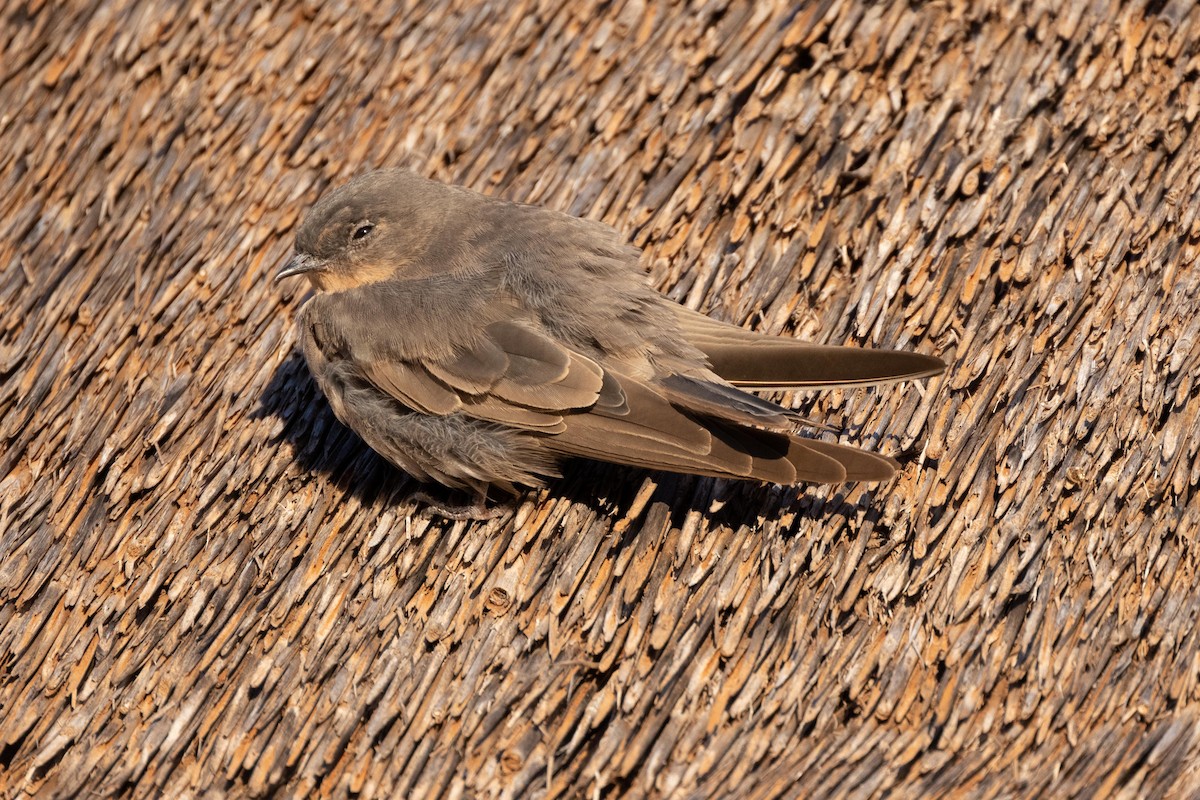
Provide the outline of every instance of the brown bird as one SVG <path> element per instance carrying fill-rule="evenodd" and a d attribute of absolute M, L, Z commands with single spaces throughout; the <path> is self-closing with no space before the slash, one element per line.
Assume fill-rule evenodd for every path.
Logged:
<path fill-rule="evenodd" d="M 945 368 L 941 359 L 911 352 L 828 346 L 754 333 L 686 309 L 651 289 L 638 266 L 640 252 L 605 224 L 430 181 L 403 170 L 367 173 L 318 200 L 297 231 L 294 256 L 277 278 L 305 274 L 317 291 L 300 312 L 301 342 L 306 361 L 337 416 L 381 455 L 416 478 L 472 492 L 475 503 L 464 509 L 437 508 L 451 517 L 481 513 L 490 485 L 516 495 L 518 485 L 541 486 L 565 457 L 579 456 L 651 469 L 790 484 L 801 482 L 879 481 L 893 477 L 896 461 L 863 450 L 794 435 L 805 420 L 792 411 L 742 390 L 863 386 L 936 375 Z"/>

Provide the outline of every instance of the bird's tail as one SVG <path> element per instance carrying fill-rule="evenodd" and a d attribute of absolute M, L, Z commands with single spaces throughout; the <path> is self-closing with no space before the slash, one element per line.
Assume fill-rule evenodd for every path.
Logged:
<path fill-rule="evenodd" d="M 681 334 L 708 357 L 713 372 L 736 386 L 758 390 L 807 389 L 865 386 L 929 377 L 942 373 L 945 363 L 933 356 L 907 351 L 821 345 L 757 333 L 718 321 L 678 305 L 677 318 Z"/>

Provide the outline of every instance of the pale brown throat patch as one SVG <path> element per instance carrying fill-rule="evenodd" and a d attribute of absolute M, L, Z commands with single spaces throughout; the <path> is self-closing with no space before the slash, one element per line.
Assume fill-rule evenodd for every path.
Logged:
<path fill-rule="evenodd" d="M 392 277 L 403 264 L 370 262 L 357 265 L 351 270 L 315 270 L 307 275 L 315 289 L 325 292 L 338 292 L 361 287 L 370 284 L 377 283 Z"/>

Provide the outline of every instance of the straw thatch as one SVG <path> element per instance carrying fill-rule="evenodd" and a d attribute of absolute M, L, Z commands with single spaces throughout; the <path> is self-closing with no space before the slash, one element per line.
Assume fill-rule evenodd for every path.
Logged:
<path fill-rule="evenodd" d="M 296 3 L 12 2 L 0 15 L 0 796 L 722 797 L 1200 797 L 1199 441 L 1200 11 L 1187 2 L 714 2 Z M 302 285 L 270 282 L 288 254 L 297 217 L 328 186 L 377 165 L 406 165 L 430 176 L 608 221 L 645 249 L 651 281 L 678 300 L 740 324 L 820 341 L 908 347 L 942 355 L 952 368 L 931 383 L 795 400 L 849 440 L 899 456 L 908 467 L 888 486 L 784 489 L 656 474 L 576 461 L 565 478 L 490 523 L 449 523 L 415 514 L 414 486 L 336 422 L 293 348 Z"/>

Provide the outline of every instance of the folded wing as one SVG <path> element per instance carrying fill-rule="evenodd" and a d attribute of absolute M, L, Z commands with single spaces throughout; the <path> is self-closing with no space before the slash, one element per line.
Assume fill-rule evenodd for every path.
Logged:
<path fill-rule="evenodd" d="M 789 430 L 795 419 L 785 409 L 726 385 L 677 375 L 649 382 L 600 365 L 532 327 L 504 320 L 485 327 L 481 338 L 447 358 L 418 362 L 368 355 L 357 364 L 365 380 L 411 409 L 435 416 L 455 414 L 526 430 L 546 452 L 561 456 L 581 456 L 634 466 L 720 477 L 751 478 L 784 484 L 886 479 L 894 473 L 894 461 L 849 447 L 796 437 Z M 360 354 L 372 352 L 369 348 L 349 347 L 345 351 Z"/>

